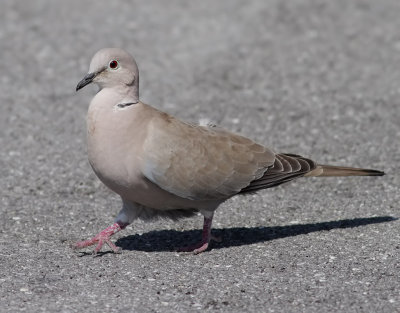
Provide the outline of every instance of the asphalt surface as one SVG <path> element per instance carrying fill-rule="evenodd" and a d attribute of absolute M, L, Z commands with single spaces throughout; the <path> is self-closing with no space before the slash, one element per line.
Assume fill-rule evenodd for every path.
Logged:
<path fill-rule="evenodd" d="M 400 312 L 400 233 L 399 229 L 400 183 L 400 4 L 399 0 L 321 1 L 314 0 L 224 1 L 26 1 L 2 0 L 0 15 L 0 215 L 0 312 L 371 312 Z M 119 256 L 106 251 L 97 257 L 70 250 L 69 243 L 92 236 L 112 222 L 120 208 L 120 200 L 96 179 L 87 161 L 85 143 L 85 116 L 89 101 L 97 89 L 89 86 L 77 94 L 74 87 L 87 71 L 91 57 L 98 49 L 112 46 L 124 48 L 134 55 L 141 71 L 141 100 L 188 121 L 209 121 L 273 147 L 276 151 L 302 154 L 324 163 L 383 169 L 388 173 L 385 177 L 300 179 L 292 183 L 252 195 L 233 198 L 220 207 L 215 216 L 214 234 L 222 236 L 223 242 L 213 244 L 211 251 L 198 255 L 173 252 L 175 248 L 200 239 L 202 220 L 201 216 L 176 222 L 163 220 L 146 223 L 137 221 L 114 238 L 123 251 Z"/>

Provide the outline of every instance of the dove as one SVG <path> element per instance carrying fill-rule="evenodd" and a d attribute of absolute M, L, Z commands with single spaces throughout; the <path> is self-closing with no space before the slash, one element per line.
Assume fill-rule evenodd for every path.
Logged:
<path fill-rule="evenodd" d="M 96 83 L 100 89 L 90 102 L 87 117 L 87 146 L 89 163 L 97 177 L 110 189 L 122 198 L 122 207 L 113 224 L 99 233 L 91 239 L 75 243 L 72 248 L 79 249 L 94 245 L 93 253 L 98 253 L 105 243 L 116 253 L 121 251 L 111 240 L 112 235 L 122 230 L 136 219 L 170 218 L 177 219 L 201 213 L 204 217 L 202 237 L 197 244 L 178 249 L 197 254 L 207 250 L 212 239 L 211 230 L 214 212 L 221 203 L 234 196 L 274 187 L 301 177 L 352 176 L 382 176 L 384 172 L 376 170 L 319 164 L 311 159 L 296 154 L 276 153 L 270 148 L 242 136 L 214 126 L 201 126 L 185 122 L 140 101 L 139 96 L 139 70 L 133 57 L 127 52 L 118 48 L 108 48 L 98 51 L 92 58 L 88 74 L 76 85 L 76 92 L 90 83 Z"/>

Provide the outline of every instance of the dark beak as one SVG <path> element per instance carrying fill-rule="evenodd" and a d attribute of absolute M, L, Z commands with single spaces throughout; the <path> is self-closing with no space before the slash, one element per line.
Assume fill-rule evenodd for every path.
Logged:
<path fill-rule="evenodd" d="M 77 91 L 89 84 L 92 83 L 92 82 L 96 75 L 96 73 L 89 73 L 78 83 L 76 87 L 76 91 Z"/>

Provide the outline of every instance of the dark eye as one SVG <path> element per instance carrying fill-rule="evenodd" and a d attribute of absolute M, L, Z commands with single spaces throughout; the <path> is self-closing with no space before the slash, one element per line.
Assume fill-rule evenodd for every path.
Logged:
<path fill-rule="evenodd" d="M 110 60 L 109 67 L 112 69 L 116 69 L 118 66 L 118 61 L 114 60 L 112 60 L 111 62 Z"/>

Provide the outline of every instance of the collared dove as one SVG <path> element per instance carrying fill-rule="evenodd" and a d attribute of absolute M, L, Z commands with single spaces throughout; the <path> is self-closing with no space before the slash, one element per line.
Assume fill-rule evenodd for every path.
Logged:
<path fill-rule="evenodd" d="M 89 161 L 95 173 L 104 184 L 121 196 L 123 204 L 114 224 L 102 231 L 92 239 L 76 243 L 72 246 L 78 249 L 96 244 L 94 253 L 99 252 L 105 242 L 116 253 L 120 249 L 109 239 L 112 235 L 123 229 L 137 218 L 148 219 L 156 217 L 168 217 L 174 219 L 191 216 L 199 211 L 204 217 L 202 240 L 196 245 L 180 249 L 180 251 L 192 251 L 196 254 L 204 251 L 208 248 L 211 237 L 211 226 L 214 212 L 222 202 L 233 196 L 276 186 L 300 177 L 329 176 L 376 176 L 385 175 L 381 171 L 366 169 L 321 165 L 310 159 L 294 154 L 279 154 L 270 149 L 247 138 L 213 126 L 202 126 L 186 123 L 139 101 L 139 72 L 134 58 L 122 49 L 109 48 L 98 51 L 91 60 L 89 72 L 77 85 L 76 91 L 93 82 L 100 86 L 100 91 L 95 95 L 90 104 L 87 117 L 87 133 Z"/>

